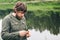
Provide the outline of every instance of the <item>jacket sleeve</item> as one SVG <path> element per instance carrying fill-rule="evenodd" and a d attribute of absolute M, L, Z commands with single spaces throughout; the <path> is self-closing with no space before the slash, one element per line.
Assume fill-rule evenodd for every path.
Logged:
<path fill-rule="evenodd" d="M 10 32 L 9 28 L 10 30 L 10 22 L 8 18 L 4 18 L 2 21 L 2 29 L 1 36 L 3 40 L 7 40 L 17 37 L 19 37 L 19 32 L 14 32 L 10 33 L 9 30 Z"/>

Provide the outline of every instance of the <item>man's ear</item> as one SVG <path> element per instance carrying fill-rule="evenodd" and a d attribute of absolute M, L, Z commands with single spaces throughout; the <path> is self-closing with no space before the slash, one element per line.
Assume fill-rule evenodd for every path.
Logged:
<path fill-rule="evenodd" d="M 13 16 L 16 16 L 16 13 L 12 13 Z"/>
<path fill-rule="evenodd" d="M 17 12 L 16 8 L 15 7 L 14 10 L 16 14 Z"/>

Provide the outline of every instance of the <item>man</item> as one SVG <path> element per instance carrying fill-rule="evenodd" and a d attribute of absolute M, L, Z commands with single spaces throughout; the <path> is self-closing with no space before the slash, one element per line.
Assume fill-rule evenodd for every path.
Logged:
<path fill-rule="evenodd" d="M 5 17 L 2 21 L 2 29 L 1 36 L 3 40 L 27 40 L 27 37 L 31 36 L 30 35 L 28 29 L 27 31 L 26 20 L 24 16 L 25 12 L 26 14 L 27 8 L 25 4 L 21 2 L 17 2 L 14 8 L 14 13 L 11 13 Z"/>

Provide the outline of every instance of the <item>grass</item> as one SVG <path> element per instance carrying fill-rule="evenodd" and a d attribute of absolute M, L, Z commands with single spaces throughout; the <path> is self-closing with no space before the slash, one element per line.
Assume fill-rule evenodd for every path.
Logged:
<path fill-rule="evenodd" d="M 60 9 L 60 4 L 57 2 L 42 2 L 44 3 L 38 2 L 40 3 L 28 3 L 27 6 L 27 10 L 30 11 L 35 12 L 33 13 L 37 16 L 44 15 L 42 14 L 47 15 L 47 11 L 51 11 L 51 10 L 55 12 L 57 11 L 58 12 L 60 11 L 59 7 Z M 6 9 L 13 9 L 14 5 L 15 4 L 0 4 L 0 10 L 4 10 L 9 11 Z M 37 14 L 36 15 L 36 13 L 37 13 Z M 49 17 L 49 14 L 48 15 Z"/>
<path fill-rule="evenodd" d="M 0 0 L 0 3 L 7 3 L 16 2 L 18 0 Z"/>
<path fill-rule="evenodd" d="M 3 9 L 1 10 L 12 9 L 13 8 L 13 4 L 0 4 L 0 10 Z"/>
<path fill-rule="evenodd" d="M 60 9 L 60 4 L 56 2 L 46 2 L 40 3 L 41 2 L 37 3 L 28 3 L 27 6 L 27 10 L 33 12 L 34 12 L 35 16 L 40 16 L 44 15 L 47 16 L 45 15 L 50 16 L 50 13 L 47 14 L 47 12 L 53 10 L 51 11 L 57 12 L 55 11 L 59 12 L 60 11 L 59 7 Z M 7 11 L 10 11 L 6 9 L 13 9 L 14 5 L 15 4 L 0 4 L 0 10 L 4 10 L 7 12 L 5 13 L 9 13 Z M 37 14 L 36 15 L 36 13 L 37 13 Z"/>
<path fill-rule="evenodd" d="M 38 2 L 40 3 L 31 3 L 27 4 L 27 9 L 30 10 L 51 10 L 55 7 L 58 6 L 56 7 L 60 7 L 60 5 L 57 4 L 59 3 L 55 3 L 49 2 L 51 3 L 44 2 L 46 3 L 42 3 Z M 14 4 L 0 4 L 0 9 L 6 10 L 7 9 L 13 9 Z"/>
<path fill-rule="evenodd" d="M 31 4 L 27 5 L 29 10 L 44 10 L 48 9 L 48 10 L 52 9 L 57 6 L 59 6 L 60 7 L 60 5 L 57 4 L 59 3 L 54 3 L 51 2 L 47 3 L 39 3 Z"/>

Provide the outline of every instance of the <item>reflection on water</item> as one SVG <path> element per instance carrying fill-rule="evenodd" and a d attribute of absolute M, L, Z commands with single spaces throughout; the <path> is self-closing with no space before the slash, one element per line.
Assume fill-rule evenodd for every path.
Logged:
<path fill-rule="evenodd" d="M 46 28 L 44 31 L 41 32 L 40 30 L 36 30 L 37 28 L 36 29 L 29 29 L 30 32 L 31 34 L 31 37 L 28 38 L 28 40 L 38 40 L 39 39 L 39 40 L 60 40 L 60 34 L 56 35 L 50 33 L 50 31 L 47 30 Z M 1 32 L 1 26 L 2 25 L 1 22 L 2 20 L 0 20 L 0 32 Z M 0 38 L 2 38 L 0 37 Z M 1 36 L 1 35 L 0 35 Z"/>
<path fill-rule="evenodd" d="M 56 35 L 50 33 L 50 31 L 46 30 L 42 31 L 44 32 L 39 32 L 39 29 L 37 32 L 34 28 L 33 30 L 30 30 L 31 34 L 31 38 L 30 36 L 29 40 L 39 40 L 37 39 L 42 40 L 60 40 L 60 34 Z"/>
<path fill-rule="evenodd" d="M 28 24 L 28 27 L 29 29 L 32 29 L 32 28 L 40 31 L 40 32 L 43 32 L 45 29 L 49 30 L 51 34 L 55 34 L 55 35 L 58 35 L 58 33 L 60 33 L 60 12 L 54 12 L 54 11 L 46 11 L 42 13 L 41 11 L 37 11 L 38 12 L 37 14 L 34 12 L 31 11 L 31 12 L 28 12 L 26 17 L 27 17 L 27 24 Z M 37 17 L 36 15 L 38 15 Z M 45 14 L 44 14 L 45 13 Z M 35 15 L 36 14 L 36 15 Z"/>

